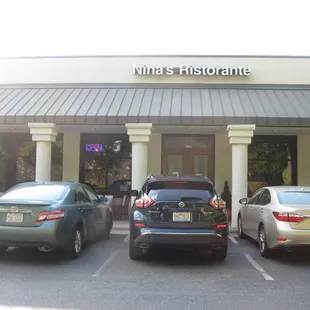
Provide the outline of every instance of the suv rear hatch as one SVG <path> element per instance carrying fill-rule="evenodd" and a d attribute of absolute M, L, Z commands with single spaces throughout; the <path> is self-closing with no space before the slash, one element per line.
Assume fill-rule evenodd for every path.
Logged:
<path fill-rule="evenodd" d="M 218 204 L 219 200 L 212 184 L 208 182 L 186 181 L 155 181 L 148 184 L 144 199 L 144 204 L 147 203 L 147 208 L 142 209 L 143 211 L 145 222 L 148 227 L 167 228 L 210 228 L 215 227 L 217 223 L 222 223 L 227 221 L 226 213 L 224 211 L 224 203 Z"/>

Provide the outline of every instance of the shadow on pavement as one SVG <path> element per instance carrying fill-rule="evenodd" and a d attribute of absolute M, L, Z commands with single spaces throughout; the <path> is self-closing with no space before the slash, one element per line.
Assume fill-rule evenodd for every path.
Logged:
<path fill-rule="evenodd" d="M 198 249 L 174 248 L 155 248 L 151 250 L 143 261 L 146 263 L 150 263 L 153 265 L 159 265 L 163 266 L 172 264 L 175 266 L 191 266 L 216 265 L 223 263 L 223 262 L 216 261 L 212 255 L 209 251 L 205 251 Z"/>
<path fill-rule="evenodd" d="M 304 248 L 300 247 L 302 248 L 296 248 L 291 251 L 293 252 L 288 252 L 283 249 L 274 251 L 272 255 L 268 260 L 270 260 L 284 264 L 295 265 L 301 267 L 309 266 L 310 268 L 310 248 Z M 257 249 L 258 254 L 259 254 L 258 243 L 252 239 L 248 237 L 247 237 L 243 240 Z"/>

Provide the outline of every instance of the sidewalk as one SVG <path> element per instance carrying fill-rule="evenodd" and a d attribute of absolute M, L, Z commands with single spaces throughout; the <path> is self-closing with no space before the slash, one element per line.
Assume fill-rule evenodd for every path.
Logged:
<path fill-rule="evenodd" d="M 114 234 L 129 234 L 129 224 L 128 220 L 123 220 L 125 221 L 114 221 L 112 232 Z M 232 233 L 236 233 L 237 231 L 237 229 L 231 228 L 230 222 L 229 224 L 229 232 Z"/>

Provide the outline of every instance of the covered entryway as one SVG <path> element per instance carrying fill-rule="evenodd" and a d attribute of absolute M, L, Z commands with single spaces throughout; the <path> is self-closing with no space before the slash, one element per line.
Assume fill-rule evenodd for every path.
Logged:
<path fill-rule="evenodd" d="M 130 84 L 121 86 L 117 84 L 113 86 L 99 85 L 84 87 L 62 85 L 58 87 L 43 85 L 0 88 L 0 119 L 2 132 L 19 132 L 17 128 L 22 128 L 21 132 L 30 132 L 31 138 L 36 143 L 35 180 L 48 180 L 52 177 L 51 168 L 52 147 L 60 133 L 63 135 L 63 180 L 79 181 L 81 132 L 103 131 L 113 134 L 117 130 L 128 135 L 132 148 L 132 165 L 131 180 L 133 189 L 139 189 L 148 173 L 156 166 L 156 172 L 196 174 L 205 174 L 214 179 L 215 184 L 222 183 L 226 178 L 230 178 L 232 193 L 232 226 L 234 226 L 239 206 L 239 198 L 247 196 L 248 168 L 248 147 L 254 134 L 263 128 L 268 135 L 277 135 L 283 129 L 298 137 L 298 149 L 302 150 L 298 156 L 298 171 L 303 174 L 302 181 L 304 185 L 310 182 L 308 170 L 310 113 L 310 90 L 292 85 L 288 90 L 282 87 L 246 86 L 166 85 L 154 84 L 136 85 Z M 181 135 L 167 142 L 165 134 Z"/>

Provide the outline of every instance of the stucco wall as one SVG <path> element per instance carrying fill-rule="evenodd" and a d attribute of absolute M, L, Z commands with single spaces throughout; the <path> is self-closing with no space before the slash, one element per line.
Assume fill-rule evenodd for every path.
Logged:
<path fill-rule="evenodd" d="M 159 133 L 152 133 L 149 144 L 148 145 L 148 174 L 161 174 L 161 170 L 162 152 L 162 135 Z"/>
<path fill-rule="evenodd" d="M 310 58 L 268 58 L 238 57 L 234 58 L 228 57 L 133 57 L 73 57 L 71 58 L 40 58 L 0 59 L 0 84 L 29 83 L 219 83 L 232 84 L 236 83 L 265 84 L 308 84 L 310 80 Z M 183 64 L 198 66 L 204 65 L 214 67 L 222 67 L 241 66 L 250 68 L 252 73 L 247 77 L 218 77 L 206 76 L 202 77 L 184 76 L 137 76 L 133 75 L 133 64 L 139 65 L 158 66 L 170 66 L 174 67 Z"/>

